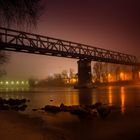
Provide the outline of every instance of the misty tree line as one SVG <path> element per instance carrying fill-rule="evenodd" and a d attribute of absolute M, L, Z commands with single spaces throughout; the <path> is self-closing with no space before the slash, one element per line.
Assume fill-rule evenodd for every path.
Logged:
<path fill-rule="evenodd" d="M 116 64 L 107 63 L 99 62 L 95 62 L 92 67 L 92 80 L 95 82 L 111 82 L 109 81 L 108 80 L 108 76 L 109 74 L 113 76 L 114 78 L 114 82 L 117 81 L 121 80 L 120 77 L 120 73 L 123 72 L 124 74 L 128 74 L 131 75 L 132 73 L 132 68 L 129 66 L 120 65 Z M 36 86 L 35 83 L 35 81 L 39 81 L 38 82 L 37 86 L 61 86 L 72 85 L 77 84 L 78 78 L 78 74 L 73 71 L 75 70 L 71 69 L 69 70 L 64 70 L 60 73 L 56 73 L 47 77 L 47 78 L 43 80 L 31 79 L 29 80 L 29 84 L 32 86 Z M 75 83 L 70 83 L 71 79 L 75 79 L 76 80 Z M 126 80 L 125 78 L 124 80 Z M 130 78 L 129 80 L 131 80 Z"/>
<path fill-rule="evenodd" d="M 74 78 L 76 79 L 77 77 L 77 75 L 75 74 L 73 69 L 69 69 L 71 70 L 64 70 L 60 73 L 56 73 L 52 75 L 49 75 L 46 79 L 42 80 L 39 80 L 38 85 L 39 86 L 63 86 L 68 85 L 72 85 L 74 84 L 70 83 L 70 80 Z M 31 86 L 35 86 L 35 81 L 37 81 L 37 79 L 31 79 L 30 78 L 29 83 Z"/>
<path fill-rule="evenodd" d="M 109 78 L 113 77 L 112 81 L 117 81 L 121 80 L 120 74 L 122 73 L 124 77 L 124 80 L 127 80 L 125 79 L 130 80 L 132 77 L 132 67 L 124 65 L 115 64 L 107 63 L 100 62 L 96 62 L 95 64 L 94 62 L 93 69 L 93 80 L 96 82 L 108 82 L 109 76 L 111 77 Z M 124 76 L 128 75 L 127 78 Z"/>

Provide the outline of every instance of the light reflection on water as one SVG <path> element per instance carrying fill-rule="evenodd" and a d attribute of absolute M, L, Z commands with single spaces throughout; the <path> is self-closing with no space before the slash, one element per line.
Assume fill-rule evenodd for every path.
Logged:
<path fill-rule="evenodd" d="M 127 108 L 131 107 L 140 106 L 140 86 L 129 86 L 115 87 L 108 86 L 110 87 L 105 87 L 93 89 L 81 89 L 81 90 L 70 88 L 52 88 L 36 89 L 32 89 L 32 90 L 21 88 L 23 87 L 16 89 L 0 89 L 0 97 L 7 99 L 11 98 L 18 99 L 22 99 L 24 98 L 29 99 L 32 101 L 29 103 L 29 107 L 30 109 L 35 108 L 40 108 L 45 106 L 46 105 L 55 105 L 59 106 L 62 103 L 69 106 L 72 105 L 90 104 L 94 104 L 97 102 L 101 102 L 104 104 L 119 106 L 121 109 L 122 114 L 124 114 Z"/>
<path fill-rule="evenodd" d="M 112 87 L 110 85 L 108 88 L 108 92 L 109 96 L 108 94 L 109 101 L 109 104 L 112 105 Z"/>
<path fill-rule="evenodd" d="M 125 91 L 124 87 L 121 87 L 120 91 L 121 95 L 121 111 L 123 115 L 125 111 Z"/>

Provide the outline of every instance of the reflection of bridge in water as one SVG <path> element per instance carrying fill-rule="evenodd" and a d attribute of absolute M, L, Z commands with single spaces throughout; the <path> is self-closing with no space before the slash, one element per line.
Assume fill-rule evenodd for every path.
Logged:
<path fill-rule="evenodd" d="M 80 87 L 87 87 L 91 85 L 91 61 L 95 61 L 111 63 L 135 66 L 134 70 L 133 72 L 138 74 L 138 70 L 140 65 L 137 61 L 136 57 L 135 56 L 122 53 L 108 50 L 90 46 L 78 43 L 74 43 L 74 42 L 57 39 L 40 35 L 23 32 L 9 29 L 3 28 L 0 27 L 0 50 L 4 50 L 17 52 L 30 53 L 35 54 L 46 55 L 62 57 L 72 58 L 79 59 L 78 64 L 78 82 Z"/>

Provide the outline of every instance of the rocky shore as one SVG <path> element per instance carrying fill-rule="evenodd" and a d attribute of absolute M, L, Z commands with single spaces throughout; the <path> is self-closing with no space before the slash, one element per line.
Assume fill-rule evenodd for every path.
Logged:
<path fill-rule="evenodd" d="M 128 109 L 126 113 L 123 115 L 119 112 L 119 108 L 112 107 L 99 103 L 91 105 L 67 106 L 63 104 L 59 106 L 55 106 L 47 105 L 39 109 L 32 109 L 31 114 L 21 113 L 21 110 L 15 110 L 15 106 L 19 107 L 29 102 L 25 100 L 13 100 L 9 99 L 9 100 L 0 99 L 0 139 L 5 140 L 32 140 L 30 139 L 39 140 L 92 140 L 90 139 L 98 140 L 102 139 L 113 140 L 125 140 L 140 139 L 139 132 L 140 128 L 140 124 L 139 120 L 140 116 L 140 107 L 132 108 Z M 3 108 L 3 106 L 8 106 L 7 108 Z"/>

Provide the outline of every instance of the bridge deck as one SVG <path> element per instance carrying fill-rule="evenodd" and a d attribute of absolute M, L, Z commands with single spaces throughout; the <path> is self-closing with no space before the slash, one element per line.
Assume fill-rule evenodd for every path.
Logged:
<path fill-rule="evenodd" d="M 114 63 L 118 64 L 133 65 L 139 65 L 135 56 L 130 55 L 118 52 L 108 50 L 91 46 L 73 42 L 44 36 L 35 34 L 28 33 L 0 27 L 0 50 L 14 51 L 19 52 L 31 53 L 35 54 L 48 55 L 55 56 L 72 58 L 79 59 L 88 59 L 92 61 L 96 61 Z"/>

